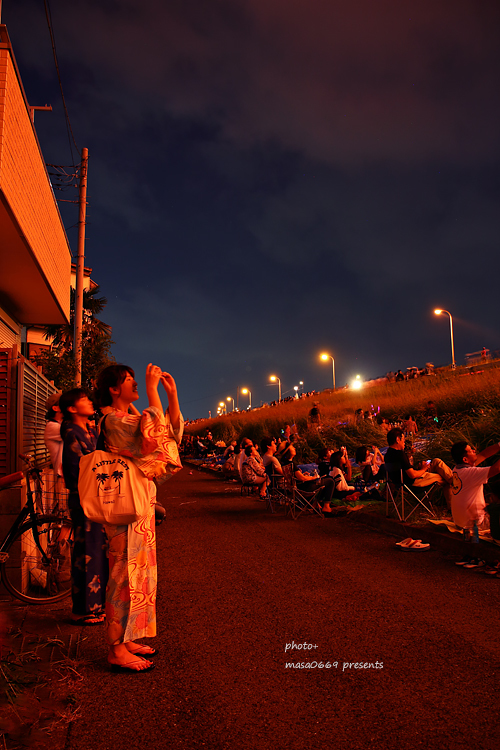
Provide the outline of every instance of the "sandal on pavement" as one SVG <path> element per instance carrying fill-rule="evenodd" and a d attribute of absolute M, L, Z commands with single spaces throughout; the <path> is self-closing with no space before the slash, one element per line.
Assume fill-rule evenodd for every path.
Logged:
<path fill-rule="evenodd" d="M 406 538 L 400 542 L 396 542 L 396 545 L 399 546 L 406 546 L 410 543 L 414 541 L 412 538 Z"/>
<path fill-rule="evenodd" d="M 86 614 L 88 615 L 80 616 L 77 618 L 70 618 L 71 624 L 78 626 L 92 626 L 100 624 L 104 622 L 105 618 L 105 614 Z"/>
<path fill-rule="evenodd" d="M 430 548 L 430 544 L 426 543 L 422 543 L 421 540 L 411 540 L 413 541 L 401 548 L 407 550 L 421 550 Z"/>
<path fill-rule="evenodd" d="M 146 667 L 139 669 L 135 668 L 134 665 L 138 665 L 145 661 L 144 659 L 140 659 L 130 662 L 126 665 L 112 664 L 110 662 L 111 671 L 117 673 L 129 673 L 140 674 L 149 671 L 153 669 L 155 665 L 151 663 Z"/>

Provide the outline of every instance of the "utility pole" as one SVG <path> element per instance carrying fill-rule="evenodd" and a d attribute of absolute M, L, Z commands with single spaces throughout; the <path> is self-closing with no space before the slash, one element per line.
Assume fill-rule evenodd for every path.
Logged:
<path fill-rule="evenodd" d="M 75 312 L 74 351 L 74 355 L 76 367 L 75 382 L 75 387 L 81 387 L 82 371 L 82 343 L 83 321 L 83 296 L 84 274 L 85 242 L 86 212 L 87 174 L 88 170 L 88 149 L 83 147 L 82 154 L 80 172 L 79 201 L 78 244 L 76 279 Z"/>

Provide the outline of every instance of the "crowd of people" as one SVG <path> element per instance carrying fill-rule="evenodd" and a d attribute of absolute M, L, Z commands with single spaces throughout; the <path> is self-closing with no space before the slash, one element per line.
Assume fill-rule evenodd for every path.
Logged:
<path fill-rule="evenodd" d="M 113 670 L 136 673 L 152 669 L 155 649 L 137 640 L 156 636 L 155 604 L 157 587 L 155 533 L 156 486 L 182 468 L 177 447 L 182 438 L 183 424 L 174 377 L 151 363 L 146 369 L 146 393 L 149 405 L 141 414 L 133 404 L 139 397 L 134 371 L 125 365 L 113 365 L 100 372 L 93 395 L 78 387 L 52 396 L 47 401 L 47 421 L 45 438 L 55 473 L 63 478 L 68 492 L 68 505 L 73 526 L 72 567 L 72 622 L 78 625 L 94 625 L 105 624 L 108 649 L 107 659 Z M 146 479 L 150 503 L 147 515 L 132 523 L 119 525 L 93 523 L 84 516 L 78 485 L 81 458 L 98 449 L 131 459 Z M 168 401 L 168 409 L 164 410 L 159 392 L 160 383 L 164 388 Z"/>
<path fill-rule="evenodd" d="M 491 528 L 494 537 L 500 539 L 500 503 L 495 502 L 500 493 L 500 459 L 490 467 L 480 468 L 480 464 L 500 451 L 500 444 L 495 444 L 479 453 L 466 442 L 455 443 L 450 451 L 455 467 L 450 467 L 440 458 L 416 461 L 414 457 L 413 440 L 418 431 L 418 424 L 409 413 L 399 426 L 386 428 L 387 447 L 361 445 L 356 449 L 354 457 L 350 458 L 344 446 L 337 450 L 330 448 L 321 449 L 314 464 L 305 466 L 300 464 L 297 458 L 298 435 L 287 425 L 281 438 L 265 437 L 258 448 L 248 436 L 238 443 L 235 439 L 223 450 L 223 472 L 228 478 L 258 489 L 258 500 L 265 500 L 273 483 L 279 485 L 285 467 L 290 465 L 298 490 L 316 492 L 315 499 L 323 513 L 327 514 L 349 501 L 357 502 L 362 494 L 367 498 L 379 498 L 378 485 L 389 480 L 399 487 L 402 479 L 407 488 L 426 488 L 434 484 L 439 487 L 455 524 L 467 533 L 475 529 L 482 531 Z M 424 417 L 426 427 L 431 427 L 437 415 L 435 404 L 429 400 Z M 487 482 L 494 501 L 487 504 L 483 488 Z M 319 409 L 311 416 L 320 421 Z M 358 475 L 353 480 L 353 467 Z"/>

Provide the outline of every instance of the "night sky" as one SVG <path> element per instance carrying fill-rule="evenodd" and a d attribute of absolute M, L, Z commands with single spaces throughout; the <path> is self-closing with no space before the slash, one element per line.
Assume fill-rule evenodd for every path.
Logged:
<path fill-rule="evenodd" d="M 318 361 L 321 350 L 334 355 L 338 386 L 360 373 L 364 380 L 407 366 L 450 363 L 449 318 L 432 315 L 436 306 L 453 313 L 457 364 L 463 363 L 466 352 L 500 348 L 498 300 L 500 159 L 499 92 L 500 4 L 487 0 L 50 0 L 50 6 L 64 91 L 78 148 L 89 148 L 89 201 L 86 260 L 109 303 L 102 319 L 113 325 L 114 356 L 135 368 L 143 392 L 143 367 L 152 360 L 177 377 L 182 412 L 188 419 L 215 413 L 218 401 L 247 385 L 254 405 L 277 398 L 278 387 L 265 385 L 272 373 L 281 377 L 284 396 L 302 379 L 306 390 L 331 387 L 332 366 Z M 42 0 L 3 0 L 2 20 L 7 26 L 30 105 L 53 104 L 53 113 L 36 113 L 36 127 L 46 161 L 66 166 L 79 159 L 70 149 Z M 77 206 L 61 204 L 72 249 L 76 254 Z"/>

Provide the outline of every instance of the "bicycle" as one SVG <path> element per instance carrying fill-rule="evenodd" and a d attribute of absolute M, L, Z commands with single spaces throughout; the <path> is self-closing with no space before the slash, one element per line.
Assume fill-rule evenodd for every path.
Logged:
<path fill-rule="evenodd" d="M 21 510 L 0 546 L 0 577 L 6 589 L 19 600 L 32 604 L 45 604 L 64 600 L 71 592 L 71 567 L 72 527 L 71 520 L 58 511 L 43 513 L 41 470 L 34 466 L 32 456 L 20 456 L 28 465 L 26 472 L 26 488 L 27 502 Z M 14 487 L 25 475 L 21 471 L 6 476 L 0 479 L 0 490 Z"/>

